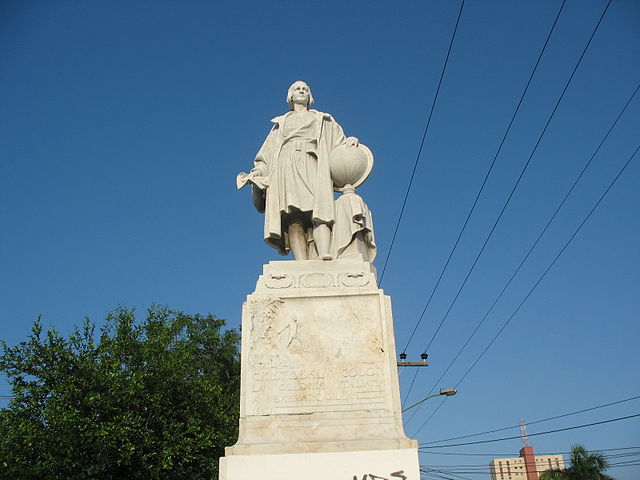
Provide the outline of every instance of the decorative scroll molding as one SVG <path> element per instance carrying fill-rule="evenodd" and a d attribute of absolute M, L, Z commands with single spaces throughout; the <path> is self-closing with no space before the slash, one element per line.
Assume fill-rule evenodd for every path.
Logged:
<path fill-rule="evenodd" d="M 303 272 L 299 274 L 287 273 L 268 273 L 263 276 L 262 285 L 268 289 L 273 289 L 324 288 L 341 287 L 360 288 L 370 286 L 376 287 L 373 275 L 369 272 L 358 270 L 354 271 L 338 272 L 333 274 L 326 272 Z"/>
<path fill-rule="evenodd" d="M 265 283 L 266 287 L 274 289 L 289 288 L 295 286 L 295 276 L 288 274 L 270 274 L 266 276 Z"/>
<path fill-rule="evenodd" d="M 370 275 L 364 272 L 346 272 L 348 273 L 343 273 L 338 276 L 339 282 L 343 285 L 349 287 L 364 287 L 370 283 Z"/>

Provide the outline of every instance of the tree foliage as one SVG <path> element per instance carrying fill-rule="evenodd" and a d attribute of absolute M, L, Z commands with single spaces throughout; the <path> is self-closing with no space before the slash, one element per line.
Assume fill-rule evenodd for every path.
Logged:
<path fill-rule="evenodd" d="M 35 322 L 29 338 L 12 348 L 2 343 L 3 351 L 0 357 L 0 371 L 9 379 L 14 397 L 5 409 L 0 410 L 0 479 L 60 479 L 188 479 L 193 480 L 217 478 L 218 457 L 222 456 L 224 446 L 234 443 L 237 436 L 239 401 L 239 335 L 236 330 L 223 330 L 224 321 L 211 316 L 190 316 L 161 307 L 152 307 L 143 321 L 136 322 L 133 310 L 119 309 L 108 315 L 104 326 L 97 334 L 95 324 L 87 320 L 66 339 L 54 330 L 44 331 L 40 318 Z"/>
<path fill-rule="evenodd" d="M 604 472 L 610 467 L 606 458 L 601 452 L 590 452 L 581 445 L 574 445 L 571 450 L 570 465 L 566 470 L 549 470 L 540 474 L 540 480 L 615 480 Z"/>

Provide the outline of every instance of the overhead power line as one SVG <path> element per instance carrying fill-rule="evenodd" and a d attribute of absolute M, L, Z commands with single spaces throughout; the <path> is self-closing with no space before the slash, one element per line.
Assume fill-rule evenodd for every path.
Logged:
<path fill-rule="evenodd" d="M 635 400 L 640 399 L 640 395 L 635 396 L 620 400 L 603 404 L 588 408 L 570 412 L 533 421 L 527 421 L 527 426 L 545 422 L 562 418 L 603 408 Z M 519 428 L 519 424 L 501 428 L 466 435 L 458 436 L 435 441 L 425 442 L 427 444 L 439 443 L 467 438 L 489 434 L 516 428 Z"/>
<path fill-rule="evenodd" d="M 623 462 L 609 465 L 609 468 L 624 467 L 640 466 L 640 461 L 630 461 L 628 462 Z"/>
<path fill-rule="evenodd" d="M 468 469 L 434 469 L 430 467 L 421 467 L 420 471 L 424 474 L 429 474 L 432 472 L 437 472 L 442 475 L 433 478 L 450 478 L 456 480 L 461 479 L 470 480 L 460 474 L 469 475 L 481 475 L 485 476 L 496 472 L 490 470 L 488 465 L 484 465 L 483 467 Z M 640 465 L 640 461 L 628 461 L 630 462 L 609 463 L 608 469 L 615 468 L 638 466 Z"/>
<path fill-rule="evenodd" d="M 431 346 L 448 315 L 458 299 L 460 294 L 469 278 L 501 219 L 531 162 L 549 126 L 583 59 L 610 5 L 612 0 L 609 0 L 598 21 L 574 68 L 561 93 L 539 136 L 533 149 L 523 167 L 509 195 L 491 229 L 466 276 L 458 290 L 455 296 L 433 335 L 427 345 L 425 352 Z"/>
<path fill-rule="evenodd" d="M 442 407 L 446 401 L 447 397 L 445 397 L 443 401 L 440 402 L 440 403 L 432 412 L 427 418 L 414 433 L 413 436 L 417 435 L 420 431 Z M 414 416 L 416 412 L 414 410 Z M 416 411 L 419 409 L 418 407 Z"/>
<path fill-rule="evenodd" d="M 640 417 L 640 413 L 631 415 L 595 422 L 557 429 L 534 433 L 529 433 L 528 437 L 535 436 L 544 435 L 566 431 L 600 425 Z M 445 448 L 462 446 L 498 442 L 508 440 L 519 439 L 521 435 L 514 435 L 516 436 L 503 437 L 501 438 L 475 441 L 441 445 L 426 446 L 422 443 L 420 443 L 420 450 L 426 451 L 430 449 L 439 448 Z"/>
<path fill-rule="evenodd" d="M 486 452 L 482 453 L 474 452 L 445 452 L 429 451 L 429 455 L 461 456 L 476 456 L 493 457 L 510 456 L 513 452 L 502 453 L 500 452 Z M 607 452 L 608 451 L 620 451 L 640 449 L 640 446 L 633 446 L 629 447 L 608 448 L 602 449 L 591 449 L 591 451 Z M 544 452 L 542 453 L 537 453 L 537 455 L 567 455 L 572 452 Z"/>
<path fill-rule="evenodd" d="M 586 163 L 543 228 L 524 256 L 515 270 L 487 311 L 478 323 L 473 331 L 434 384 L 427 394 L 428 395 L 433 391 L 460 356 L 498 303 L 534 250 L 566 202 L 600 150 L 637 93 L 640 89 L 639 83 L 615 119 L 595 150 Z"/>
<path fill-rule="evenodd" d="M 545 41 L 523 90 L 521 95 L 496 152 L 484 177 L 479 190 L 476 195 L 469 211 L 451 250 L 419 318 L 415 325 L 403 350 L 404 352 L 408 348 L 425 314 L 449 264 L 452 257 L 458 246 L 462 236 L 475 209 L 479 199 L 496 162 L 498 156 L 503 146 L 521 106 L 538 67 L 561 14 L 566 3 L 566 0 L 564 0 L 561 5 L 556 15 Z"/>
<path fill-rule="evenodd" d="M 480 354 L 456 384 L 456 389 L 478 363 L 495 342 L 500 335 L 508 325 L 555 264 L 591 216 L 631 162 L 640 149 L 639 144 L 625 163 L 587 214 L 583 220 L 566 242 L 561 249 L 516 308 L 489 343 Z M 414 434 L 421 430 L 435 413 L 435 410 L 430 417 L 422 424 Z M 440 402 L 439 409 L 444 402 Z"/>
<path fill-rule="evenodd" d="M 630 156 L 626 162 L 590 210 L 584 219 L 571 236 L 565 243 L 560 251 L 539 278 L 509 318 L 476 360 L 458 382 L 456 386 L 462 382 L 479 361 L 482 357 L 495 341 L 504 329 L 517 313 L 554 265 L 588 220 L 617 181 L 640 149 L 640 144 Z"/>
<path fill-rule="evenodd" d="M 488 463 L 484 462 L 483 463 L 467 464 L 452 464 L 438 465 L 430 464 L 429 467 L 431 468 L 444 469 L 467 468 L 471 469 L 476 468 L 486 468 Z M 622 458 L 618 455 L 605 455 L 607 459 L 617 459 Z M 635 456 L 640 456 L 640 452 L 636 453 L 630 454 L 624 454 L 625 457 L 630 456 L 637 457 Z M 554 453 L 553 455 L 570 455 L 571 452 Z M 617 462 L 620 463 L 625 463 L 629 462 L 640 461 L 633 459 Z M 500 458 L 499 456 L 493 455 L 494 458 Z M 598 450 L 589 450 L 592 452 L 596 452 Z M 510 456 L 514 453 L 510 453 L 506 456 Z M 539 456 L 542 456 L 542 454 L 535 453 Z"/>
<path fill-rule="evenodd" d="M 436 330 L 429 341 L 424 351 L 425 353 L 432 344 L 454 306 L 467 283 L 479 260 L 497 227 L 532 160 L 545 134 L 579 67 L 610 5 L 612 0 L 609 0 L 598 20 L 582 52 L 567 81 L 532 150 L 519 175 L 500 212 L 483 243 L 472 264 L 465 276 L 448 308 L 440 321 Z M 413 385 L 413 381 L 408 391 L 410 392 Z"/>
<path fill-rule="evenodd" d="M 464 6 L 466 0 L 462 0 L 445 59 L 436 90 L 427 118 L 427 120 L 413 168 L 395 228 L 380 276 L 379 284 L 382 286 L 384 276 L 393 248 L 409 195 L 423 148 L 431 122 L 433 114 L 450 56 Z"/>
<path fill-rule="evenodd" d="M 535 74 L 564 7 L 567 1 L 564 0 L 561 5 L 557 13 L 533 68 L 522 92 L 518 102 L 501 140 L 474 200 L 445 263 L 423 309 L 402 351 L 405 352 L 413 339 L 416 332 L 423 319 L 437 289 L 459 244 L 486 184 L 513 124 Z M 415 370 L 411 383 L 403 400 L 403 407 L 406 402 L 413 387 L 419 371 Z M 417 412 L 413 411 L 412 417 Z M 425 348 L 425 354 L 429 347 Z"/>
<path fill-rule="evenodd" d="M 427 467 L 420 467 L 420 472 L 424 475 L 430 476 L 435 479 L 456 480 L 471 480 L 466 477 L 458 475 L 459 474 L 441 470 L 437 470 Z"/>
<path fill-rule="evenodd" d="M 466 465 L 440 466 L 436 465 L 420 466 L 421 472 L 438 472 L 447 475 L 458 476 L 461 474 L 481 474 L 485 475 L 493 473 L 486 462 L 485 464 L 475 465 Z M 610 462 L 608 468 L 631 466 L 636 466 L 640 464 L 640 460 L 626 460 L 628 461 Z M 607 460 L 609 460 L 610 456 L 607 456 Z"/>
<path fill-rule="evenodd" d="M 421 478 L 425 478 L 435 480 L 471 480 L 471 479 L 457 475 L 453 475 L 448 473 L 445 474 L 441 472 L 433 470 L 426 470 L 421 468 L 420 473 L 421 471 Z"/>

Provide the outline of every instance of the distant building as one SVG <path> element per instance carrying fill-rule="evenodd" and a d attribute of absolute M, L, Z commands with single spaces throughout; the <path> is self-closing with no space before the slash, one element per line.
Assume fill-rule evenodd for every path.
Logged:
<path fill-rule="evenodd" d="M 490 464 L 491 480 L 538 480 L 539 474 L 547 470 L 554 469 L 564 469 L 564 458 L 560 455 L 534 455 L 533 447 L 529 446 L 525 446 L 520 451 L 520 456 L 511 458 L 501 458 L 493 459 Z"/>

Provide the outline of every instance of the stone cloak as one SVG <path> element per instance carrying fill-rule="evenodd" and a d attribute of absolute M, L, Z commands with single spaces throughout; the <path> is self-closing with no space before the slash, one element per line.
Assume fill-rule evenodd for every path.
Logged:
<path fill-rule="evenodd" d="M 274 125 L 255 158 L 254 165 L 260 175 L 268 177 L 270 186 L 265 190 L 253 193 L 254 204 L 259 211 L 264 210 L 264 239 L 267 244 L 278 250 L 281 254 L 286 255 L 289 250 L 288 236 L 282 224 L 282 217 L 278 192 L 277 164 L 284 141 L 282 131 L 286 117 L 292 113 L 288 113 L 272 119 Z M 315 140 L 317 141 L 317 175 L 315 186 L 313 211 L 311 213 L 313 222 L 324 223 L 331 225 L 335 222 L 334 190 L 329 167 L 329 155 L 333 149 L 342 144 L 346 143 L 346 138 L 341 127 L 330 114 L 325 113 L 314 110 L 308 110 L 316 116 L 315 124 L 316 128 Z"/>

